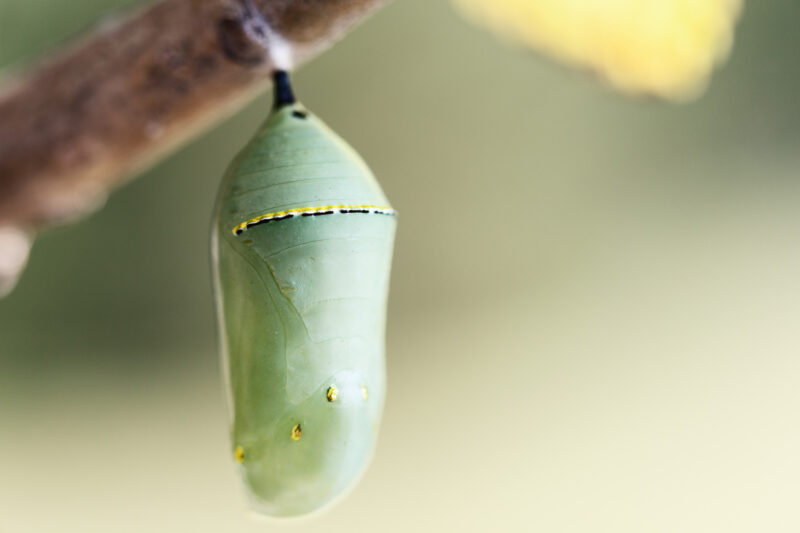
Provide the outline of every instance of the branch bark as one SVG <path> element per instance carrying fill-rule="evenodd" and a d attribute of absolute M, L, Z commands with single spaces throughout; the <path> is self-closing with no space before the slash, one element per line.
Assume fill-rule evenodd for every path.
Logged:
<path fill-rule="evenodd" d="M 251 39 L 243 29 L 242 19 L 247 0 L 163 0 L 110 24 L 104 24 L 91 35 L 22 78 L 0 88 L 0 246 L 10 239 L 18 244 L 20 234 L 28 235 L 41 226 L 67 221 L 87 213 L 102 204 L 109 189 L 239 107 L 265 87 L 275 63 L 269 49 Z M 251 0 L 272 33 L 285 40 L 294 65 L 322 51 L 387 0 Z M 0 296 L 10 280 L 8 255 L 0 264 Z"/>

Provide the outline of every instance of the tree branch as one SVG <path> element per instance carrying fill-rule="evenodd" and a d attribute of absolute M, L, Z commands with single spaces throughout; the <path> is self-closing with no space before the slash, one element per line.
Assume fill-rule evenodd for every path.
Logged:
<path fill-rule="evenodd" d="M 294 66 L 319 52 L 388 0 L 162 0 L 134 14 L 98 28 L 94 34 L 22 78 L 0 88 L 0 296 L 15 275 L 10 254 L 2 249 L 4 241 L 19 244 L 19 237 L 47 224 L 59 223 L 81 216 L 102 203 L 109 189 L 239 107 L 265 87 L 276 61 L 288 61 Z M 242 26 L 249 13 L 266 25 L 267 36 L 280 45 L 280 58 L 269 45 L 271 39 L 257 40 Z"/>

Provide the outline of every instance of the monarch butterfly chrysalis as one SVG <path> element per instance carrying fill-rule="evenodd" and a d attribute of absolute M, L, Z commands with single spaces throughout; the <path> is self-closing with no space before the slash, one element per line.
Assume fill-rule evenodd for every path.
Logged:
<path fill-rule="evenodd" d="M 389 275 L 396 219 L 377 181 L 360 157 L 339 137 L 294 99 L 286 72 L 275 73 L 275 105 L 271 115 L 230 166 L 221 184 L 212 231 L 212 253 L 222 356 L 232 413 L 231 449 L 255 508 L 272 516 L 291 516 L 309 513 L 332 501 L 354 484 L 369 462 L 375 442 L 385 394 L 384 334 Z"/>

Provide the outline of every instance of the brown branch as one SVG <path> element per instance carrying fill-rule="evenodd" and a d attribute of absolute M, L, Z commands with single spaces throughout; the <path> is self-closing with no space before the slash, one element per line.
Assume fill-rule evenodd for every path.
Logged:
<path fill-rule="evenodd" d="M 44 225 L 62 222 L 87 213 L 101 203 L 110 188 L 239 107 L 266 85 L 273 63 L 268 49 L 248 37 L 241 27 L 246 0 L 162 0 L 111 25 L 107 23 L 83 41 L 17 81 L 0 88 L 0 259 L 5 254 L 1 246 L 11 230 L 11 241 Z M 387 0 L 251 0 L 271 31 L 288 41 L 295 65 L 318 53 Z M 4 261 L 0 260 L 0 295 L 3 289 Z"/>

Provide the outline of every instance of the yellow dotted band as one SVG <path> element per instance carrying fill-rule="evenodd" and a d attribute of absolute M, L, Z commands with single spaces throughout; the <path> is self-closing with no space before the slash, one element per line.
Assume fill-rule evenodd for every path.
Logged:
<path fill-rule="evenodd" d="M 357 205 L 332 205 L 298 208 L 265 214 L 245 221 L 233 228 L 232 233 L 235 235 L 239 235 L 251 227 L 260 224 L 301 216 L 317 216 L 334 214 L 338 213 L 345 214 L 355 213 L 368 214 L 396 215 L 396 211 L 389 206 L 383 206 L 368 204 L 359 204 Z"/>

